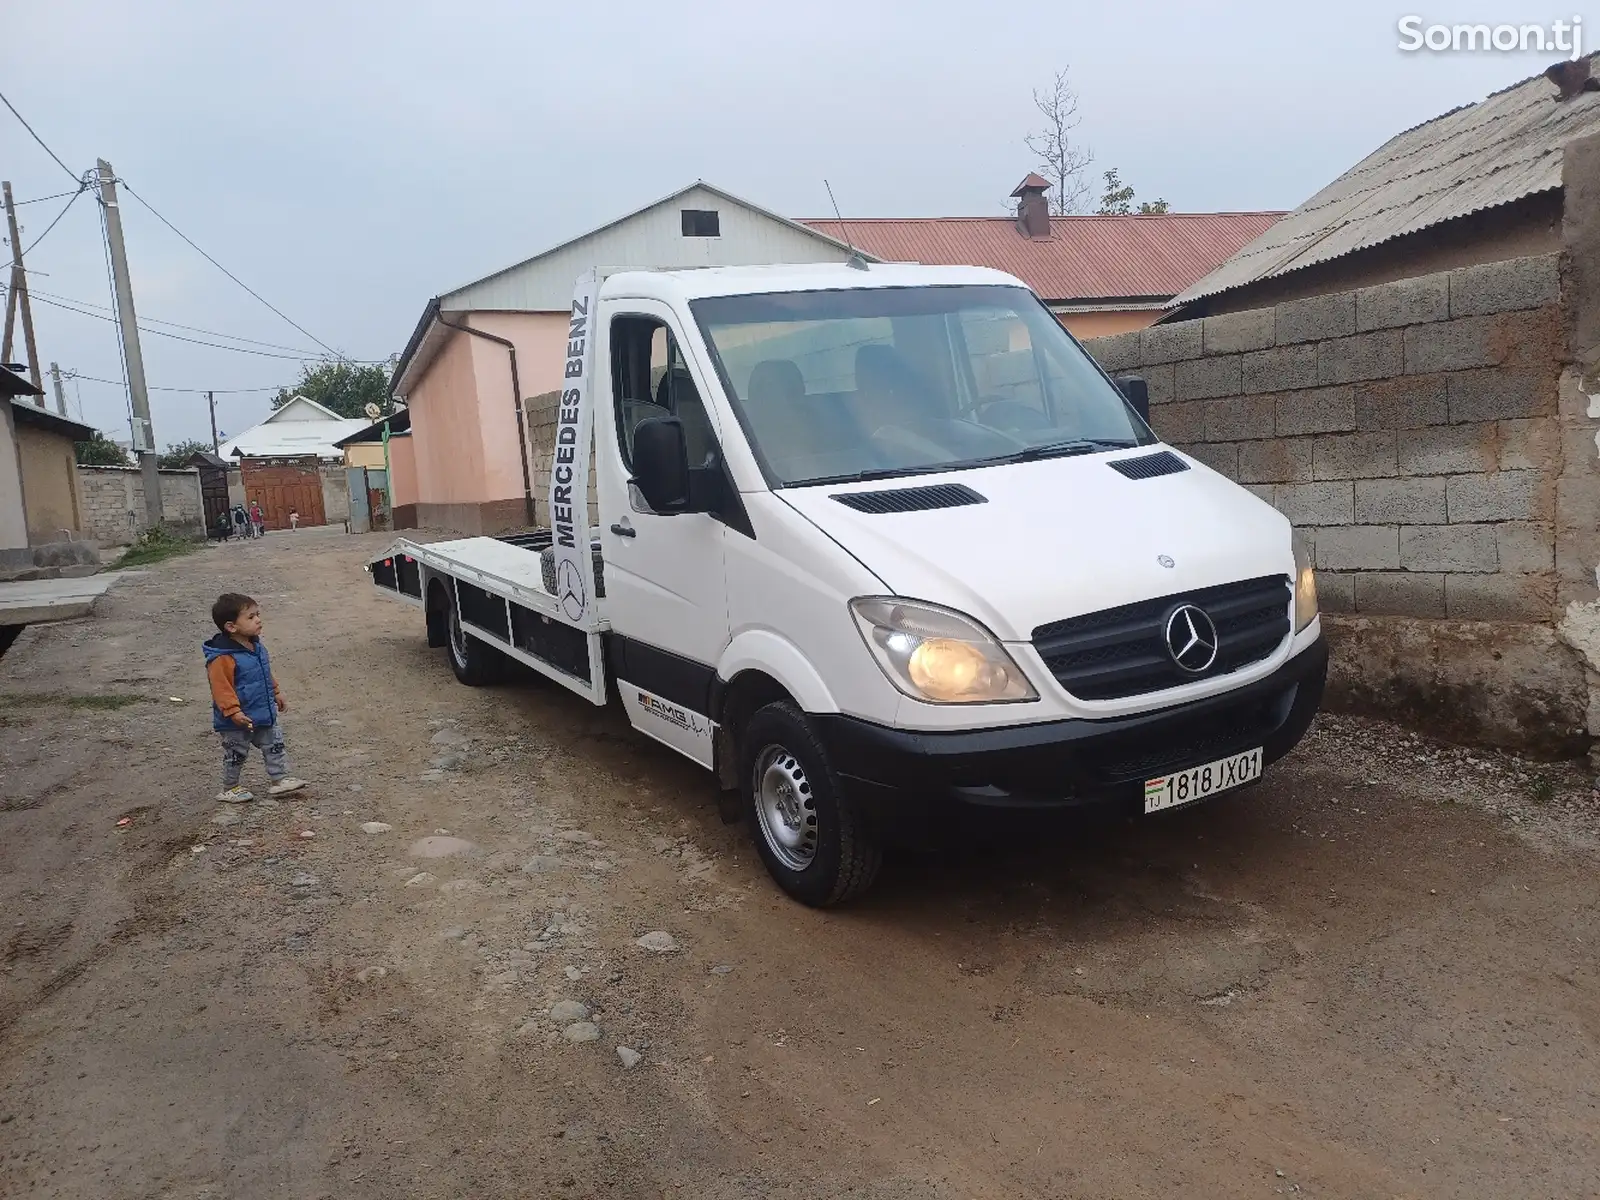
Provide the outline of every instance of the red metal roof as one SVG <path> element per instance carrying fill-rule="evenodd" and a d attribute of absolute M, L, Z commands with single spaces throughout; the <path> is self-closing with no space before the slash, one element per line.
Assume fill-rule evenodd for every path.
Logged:
<path fill-rule="evenodd" d="M 1279 220 L 1282 211 L 1112 216 L 1052 216 L 1050 237 L 1033 239 L 1020 233 L 1012 217 L 831 219 L 806 219 L 802 223 L 836 239 L 852 241 L 858 248 L 881 260 L 944 265 L 972 265 L 999 269 L 1019 277 L 1047 301 L 1103 301 L 1119 299 L 1169 299 L 1202 278 Z"/>

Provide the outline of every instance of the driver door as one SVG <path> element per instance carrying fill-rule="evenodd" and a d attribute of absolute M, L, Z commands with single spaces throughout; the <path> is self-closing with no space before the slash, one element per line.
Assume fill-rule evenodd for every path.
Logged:
<path fill-rule="evenodd" d="M 701 372 L 684 354 L 674 315 L 664 304 L 634 299 L 607 312 L 609 357 L 597 380 L 596 404 L 609 403 L 609 420 L 597 423 L 596 456 L 606 610 L 612 627 L 610 664 L 633 726 L 707 766 L 712 766 L 710 695 L 717 664 L 729 638 L 724 557 L 724 524 L 706 513 L 654 513 L 631 481 L 633 432 L 644 419 L 672 415 L 683 423 L 691 468 L 705 465 L 720 454 L 713 416 L 705 403 Z"/>

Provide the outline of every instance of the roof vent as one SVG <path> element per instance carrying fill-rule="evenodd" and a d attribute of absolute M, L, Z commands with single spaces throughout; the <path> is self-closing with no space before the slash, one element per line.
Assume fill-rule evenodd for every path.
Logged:
<path fill-rule="evenodd" d="M 1108 465 L 1130 480 L 1139 480 L 1177 473 L 1188 470 L 1188 464 L 1169 451 L 1162 451 L 1157 453 L 1138 457 L 1111 461 Z"/>
<path fill-rule="evenodd" d="M 831 498 L 847 507 L 863 513 L 882 514 L 939 509 L 986 503 L 986 497 L 962 484 L 942 484 L 929 486 L 868 492 L 836 493 Z"/>

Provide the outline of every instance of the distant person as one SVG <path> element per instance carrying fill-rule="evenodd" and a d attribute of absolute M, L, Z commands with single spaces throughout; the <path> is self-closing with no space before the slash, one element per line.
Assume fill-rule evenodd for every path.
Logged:
<path fill-rule="evenodd" d="M 233 526 L 230 512 L 225 509 L 218 513 L 215 532 L 215 536 L 220 540 L 227 540 L 231 538 L 233 533 Z"/>
<path fill-rule="evenodd" d="M 249 513 L 253 532 L 252 536 L 259 538 L 264 536 L 264 515 L 258 501 L 252 500 Z"/>
<path fill-rule="evenodd" d="M 269 656 L 261 639 L 262 621 L 259 605 L 249 596 L 225 592 L 213 605 L 212 616 L 219 633 L 202 645 L 213 704 L 213 727 L 223 742 L 223 789 L 217 800 L 226 803 L 246 803 L 256 798 L 239 782 L 252 745 L 262 751 L 269 783 L 268 796 L 276 797 L 302 790 L 304 782 L 290 775 L 279 716 L 287 707 L 270 666 Z"/>
<path fill-rule="evenodd" d="M 299 518 L 298 512 L 292 510 L 289 515 L 289 518 L 292 530 L 297 530 Z"/>
<path fill-rule="evenodd" d="M 232 512 L 232 519 L 235 537 L 248 537 L 248 516 L 242 503 L 234 506 Z"/>

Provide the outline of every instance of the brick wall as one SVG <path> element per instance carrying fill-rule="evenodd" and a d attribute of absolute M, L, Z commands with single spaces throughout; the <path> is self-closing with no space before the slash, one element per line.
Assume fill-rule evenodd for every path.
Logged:
<path fill-rule="evenodd" d="M 1164 325 L 1084 343 L 1109 373 L 1141 373 L 1149 383 L 1152 425 L 1163 439 L 1252 490 L 1291 519 L 1313 548 L 1336 667 L 1334 692 L 1423 716 L 1428 709 L 1460 736 L 1569 749 L 1585 726 L 1581 673 L 1552 633 L 1568 604 L 1596 597 L 1593 544 L 1600 514 L 1585 503 L 1600 475 L 1589 408 L 1565 336 L 1581 297 L 1563 295 L 1563 255 L 1550 255 L 1476 266 L 1253 310 Z M 1404 627 L 1407 653 L 1386 649 L 1383 634 L 1417 621 L 1455 623 Z M 1499 623 L 1462 643 L 1461 623 Z M 1512 690 L 1498 705 L 1486 699 L 1496 688 Z"/>
<path fill-rule="evenodd" d="M 109 546 L 131 544 L 147 524 L 142 477 L 139 468 L 78 465 L 77 482 L 84 535 Z M 163 523 L 175 533 L 197 537 L 204 536 L 204 512 L 198 470 L 185 469 L 159 472 Z"/>

